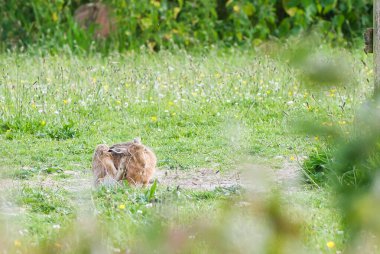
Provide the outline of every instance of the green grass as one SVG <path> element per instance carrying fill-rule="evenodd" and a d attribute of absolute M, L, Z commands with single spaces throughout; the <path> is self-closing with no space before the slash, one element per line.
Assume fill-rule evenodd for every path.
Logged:
<path fill-rule="evenodd" d="M 170 242 L 171 227 L 190 227 L 189 238 L 200 220 L 218 224 L 232 210 L 229 204 L 246 200 L 246 193 L 239 189 L 217 189 L 213 191 L 194 191 L 158 186 L 155 191 L 135 189 L 125 186 L 118 188 L 100 188 L 81 197 L 80 191 L 67 188 L 69 182 L 77 180 L 69 172 L 88 172 L 91 166 L 91 156 L 96 145 L 100 143 L 111 144 L 130 140 L 138 136 L 156 152 L 160 169 L 189 171 L 199 168 L 210 168 L 223 171 L 239 169 L 245 163 L 266 164 L 279 169 L 284 163 L 309 154 L 317 146 L 323 146 L 327 137 L 311 136 L 297 131 L 293 124 L 298 118 L 323 119 L 324 124 L 337 126 L 341 132 L 348 132 L 348 126 L 353 120 L 354 110 L 369 93 L 368 86 L 371 82 L 370 61 L 358 51 L 345 52 L 356 67 L 352 67 L 353 83 L 362 87 L 347 85 L 311 90 L 299 78 L 298 72 L 278 57 L 272 57 L 256 51 L 220 51 L 214 50 L 205 55 L 191 55 L 184 52 L 172 53 L 164 51 L 156 54 L 142 53 L 115 54 L 108 57 L 46 56 L 41 57 L 21 54 L 3 54 L 0 58 L 0 69 L 4 70 L 0 80 L 0 169 L 4 178 L 11 178 L 23 185 L 14 188 L 14 205 L 24 210 L 14 230 L 19 227 L 27 230 L 24 235 L 9 234 L 7 245 L 12 251 L 38 245 L 51 251 L 59 249 L 65 252 L 79 252 L 87 246 L 102 243 L 109 248 L 123 250 L 140 248 L 142 239 L 148 238 L 156 248 L 162 240 Z M 284 194 L 288 202 L 300 207 L 299 216 L 288 214 L 291 221 L 301 217 L 305 221 L 300 238 L 305 249 L 329 253 L 325 242 L 333 240 L 341 251 L 344 247 L 345 239 L 339 216 L 329 201 L 329 191 L 301 188 L 296 194 Z M 201 240 L 197 239 L 191 249 L 212 253 L 217 251 L 210 246 L 211 238 Z M 82 218 L 85 209 L 90 209 L 89 227 L 78 228 L 76 218 Z M 53 178 L 53 186 L 45 186 L 42 181 Z M 74 241 L 79 234 L 83 244 Z M 218 229 L 211 226 L 206 232 Z M 370 62 L 365 67 L 360 61 Z M 339 52 L 326 48 L 332 54 Z"/>

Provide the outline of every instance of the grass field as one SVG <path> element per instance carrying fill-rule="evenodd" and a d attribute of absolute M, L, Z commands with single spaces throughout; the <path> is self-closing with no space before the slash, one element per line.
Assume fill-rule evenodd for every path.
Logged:
<path fill-rule="evenodd" d="M 265 252 L 276 251 L 273 246 L 279 246 L 290 253 L 303 252 L 333 253 L 344 249 L 347 236 L 334 207 L 328 190 L 301 185 L 286 191 L 277 191 L 282 186 L 271 186 L 264 199 L 240 186 L 221 187 L 211 190 L 158 185 L 144 189 L 135 189 L 125 186 L 117 188 L 105 187 L 91 189 L 91 158 L 95 146 L 100 143 L 113 144 L 139 137 L 157 153 L 159 170 L 186 174 L 201 169 L 210 169 L 221 174 L 264 167 L 276 172 L 286 167 L 299 168 L 297 161 L 317 147 L 324 146 L 324 138 L 296 131 L 297 120 L 306 118 L 317 119 L 327 125 L 335 125 L 348 135 L 355 110 L 370 93 L 372 63 L 360 51 L 344 52 L 349 62 L 355 63 L 350 70 L 353 79 L 344 86 L 331 86 L 318 89 L 308 87 L 297 71 L 284 61 L 280 54 L 273 56 L 260 51 L 230 50 L 212 50 L 206 54 L 192 54 L 184 52 L 137 53 L 117 54 L 104 58 L 93 56 L 39 56 L 23 54 L 4 54 L 0 56 L 0 139 L 1 145 L 0 158 L 1 182 L 0 247 L 11 252 L 36 253 L 46 252 L 85 253 L 95 249 L 111 252 L 131 250 L 136 253 L 158 250 L 165 253 L 182 252 L 220 253 L 224 251 L 238 253 Z M 294 234 L 272 224 L 280 218 L 298 229 Z M 331 55 L 343 52 L 320 47 Z M 269 213 L 256 213 L 257 204 Z M 336 245 L 329 249 L 325 244 L 332 240 Z M 252 247 L 251 239 L 262 239 Z"/>

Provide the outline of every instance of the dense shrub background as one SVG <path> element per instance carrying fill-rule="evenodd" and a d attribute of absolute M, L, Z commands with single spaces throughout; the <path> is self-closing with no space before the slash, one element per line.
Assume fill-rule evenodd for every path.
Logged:
<path fill-rule="evenodd" d="M 330 40 L 339 41 L 343 38 L 353 39 L 362 33 L 364 29 L 372 25 L 372 0 L 227 0 L 148 0 L 144 1 L 134 0 L 107 0 L 101 1 L 111 7 L 115 28 L 111 37 L 106 40 L 100 40 L 93 42 L 91 31 L 82 31 L 73 20 L 74 11 L 77 7 L 90 1 L 76 0 L 57 0 L 53 1 L 37 0 L 20 1 L 16 0 L 0 0 L 0 8 L 2 15 L 0 26 L 1 46 L 2 50 L 9 48 L 20 48 L 28 46 L 36 46 L 44 48 L 50 51 L 61 49 L 67 46 L 72 50 L 86 51 L 93 50 L 116 50 L 136 49 L 143 45 L 155 50 L 162 48 L 170 48 L 174 46 L 189 47 L 221 43 L 225 45 L 244 44 L 255 45 L 273 36 L 279 38 L 297 34 L 314 29 Z"/>

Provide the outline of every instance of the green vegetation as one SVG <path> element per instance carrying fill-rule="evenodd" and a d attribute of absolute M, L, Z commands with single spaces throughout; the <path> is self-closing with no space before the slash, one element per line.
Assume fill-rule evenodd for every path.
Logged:
<path fill-rule="evenodd" d="M 319 146 L 324 152 L 335 139 L 330 133 L 340 133 L 342 140 L 350 138 L 355 109 L 370 95 L 372 63 L 359 51 L 345 52 L 320 46 L 316 52 L 327 55 L 344 56 L 353 78 L 343 86 L 309 87 L 316 82 L 304 80 L 301 70 L 283 61 L 287 54 L 279 54 L 275 45 L 269 44 L 259 50 L 214 50 L 202 55 L 191 54 L 181 51 L 174 53 L 163 50 L 154 54 L 143 51 L 139 53 L 113 54 L 106 57 L 65 55 L 59 56 L 4 53 L 0 59 L 0 67 L 4 72 L 0 79 L 0 154 L 1 184 L 12 207 L 24 211 L 9 219 L 7 214 L 0 217 L 0 224 L 6 223 L 7 219 L 17 221 L 5 234 L 0 241 L 9 251 L 35 253 L 47 252 L 84 253 L 96 245 L 111 251 L 135 250 L 141 253 L 157 250 L 168 253 L 174 245 L 184 252 L 202 250 L 208 253 L 237 250 L 248 251 L 253 247 L 242 237 L 231 245 L 221 244 L 231 242 L 231 232 L 241 233 L 238 229 L 248 230 L 249 236 L 256 235 L 252 230 L 266 230 L 259 248 L 287 249 L 287 243 L 299 242 L 293 249 L 328 253 L 333 243 L 336 250 L 345 250 L 348 239 L 345 214 L 339 214 L 331 199 L 331 188 L 320 189 L 301 186 L 296 192 L 268 195 L 268 200 L 237 186 L 212 190 L 184 189 L 175 185 L 166 187 L 157 182 L 146 189 L 138 189 L 123 185 L 117 187 L 103 186 L 92 191 L 90 171 L 92 153 L 97 143 L 110 144 L 130 140 L 138 136 L 157 153 L 159 170 L 177 171 L 181 173 L 192 172 L 200 168 L 211 168 L 224 173 L 243 168 L 254 169 L 258 164 L 281 168 L 311 154 Z M 315 153 L 305 163 L 305 170 L 320 187 L 323 180 L 312 173 L 329 159 L 329 154 Z M 309 128 L 306 135 L 300 117 L 313 121 L 314 128 Z M 334 132 L 316 131 L 334 127 Z M 284 46 L 289 52 L 294 41 Z M 178 247 L 176 241 L 185 244 Z M 15 184 L 9 186 L 10 178 Z M 147 240 L 151 245 L 143 245 Z"/>
<path fill-rule="evenodd" d="M 93 27 L 86 31 L 82 30 L 73 18 L 75 10 L 81 5 L 89 1 L 71 0 L 45 1 L 35 0 L 24 2 L 16 0 L 0 0 L 0 9 L 4 10 L 3 17 L 0 21 L 0 34 L 1 48 L 5 49 L 24 48 L 31 48 L 35 51 L 50 52 L 100 52 L 107 53 L 115 51 L 136 50 L 145 47 L 155 51 L 163 49 L 192 48 L 200 49 L 200 46 L 221 45 L 229 46 L 240 45 L 256 46 L 269 38 L 284 38 L 316 30 L 318 34 L 323 34 L 327 40 L 346 44 L 346 38 L 352 41 L 362 34 L 364 29 L 372 26 L 372 0 L 350 0 L 346 1 L 334 0 L 303 1 L 299 0 L 257 0 L 253 1 L 245 0 L 179 0 L 123 1 L 115 0 L 101 1 L 109 6 L 113 25 L 109 39 L 94 40 L 93 34 L 97 27 Z"/>

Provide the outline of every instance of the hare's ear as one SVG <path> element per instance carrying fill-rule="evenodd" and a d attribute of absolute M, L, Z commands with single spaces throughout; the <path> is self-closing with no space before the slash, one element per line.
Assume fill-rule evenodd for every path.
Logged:
<path fill-rule="evenodd" d="M 139 144 L 141 144 L 141 138 L 140 137 L 136 137 L 136 139 L 135 137 L 133 142 Z"/>
<path fill-rule="evenodd" d="M 118 154 L 123 154 L 124 152 L 120 149 L 115 148 L 111 148 L 107 151 L 110 152 Z"/>

